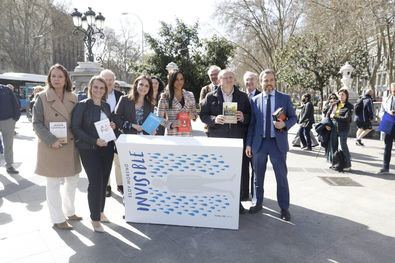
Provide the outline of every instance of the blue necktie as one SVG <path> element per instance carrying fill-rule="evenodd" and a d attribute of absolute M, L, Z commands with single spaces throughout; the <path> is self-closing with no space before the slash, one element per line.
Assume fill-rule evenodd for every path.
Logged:
<path fill-rule="evenodd" d="M 267 139 L 271 138 L 271 118 L 272 120 L 271 113 L 271 96 L 269 93 L 267 96 L 267 102 L 265 124 L 265 138 Z"/>

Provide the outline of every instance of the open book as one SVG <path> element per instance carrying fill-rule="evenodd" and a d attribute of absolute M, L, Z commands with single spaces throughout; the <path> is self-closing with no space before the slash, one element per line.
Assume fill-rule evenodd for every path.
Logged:
<path fill-rule="evenodd" d="M 96 129 L 100 139 L 102 139 L 107 142 L 117 139 L 114 132 L 110 125 L 110 122 L 108 118 L 105 119 L 101 120 L 94 123 Z"/>

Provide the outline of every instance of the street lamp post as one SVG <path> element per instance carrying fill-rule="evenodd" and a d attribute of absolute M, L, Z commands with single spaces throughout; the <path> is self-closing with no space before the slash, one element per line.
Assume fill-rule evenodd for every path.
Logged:
<path fill-rule="evenodd" d="M 105 17 L 99 12 L 98 16 L 91 8 L 92 7 L 88 7 L 88 11 L 83 14 L 81 13 L 75 8 L 73 9 L 75 10 L 71 15 L 73 18 L 73 23 L 75 27 L 73 33 L 78 35 L 78 31 L 83 32 L 84 36 L 83 40 L 88 52 L 86 54 L 86 60 L 92 62 L 94 61 L 94 57 L 92 49 L 97 39 L 96 35 L 103 40 L 105 36 L 103 32 L 103 29 Z"/>
<path fill-rule="evenodd" d="M 132 15 L 136 17 L 139 21 L 141 24 L 141 37 L 142 35 L 141 40 L 141 54 L 144 55 L 144 27 L 142 19 L 137 15 L 137 14 L 133 13 L 124 12 L 120 14 L 125 15 Z"/>

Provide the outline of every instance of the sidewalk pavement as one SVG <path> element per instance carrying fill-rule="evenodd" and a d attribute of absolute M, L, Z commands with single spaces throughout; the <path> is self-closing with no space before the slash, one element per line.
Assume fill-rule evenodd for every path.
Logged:
<path fill-rule="evenodd" d="M 0 168 L 0 262 L 189 262 L 356 262 L 370 262 L 393 263 L 395 256 L 395 174 L 395 160 L 393 156 L 391 168 L 392 174 L 381 176 L 374 174 L 380 169 L 383 156 L 383 141 L 364 140 L 365 147 L 355 146 L 354 139 L 349 138 L 349 145 L 352 157 L 352 171 L 348 173 L 338 173 L 328 169 L 329 165 L 323 157 L 323 152 L 316 147 L 312 153 L 292 147 L 288 155 L 289 181 L 291 197 L 291 206 L 292 222 L 286 222 L 278 218 L 279 214 L 276 199 L 276 186 L 273 171 L 270 165 L 266 177 L 264 207 L 262 213 L 253 215 L 247 214 L 240 216 L 240 227 L 238 231 L 206 228 L 127 223 L 122 219 L 123 213 L 122 197 L 116 192 L 107 200 L 105 212 L 112 222 L 105 225 L 106 234 L 93 233 L 90 223 L 86 194 L 87 182 L 86 174 L 82 174 L 76 196 L 76 213 L 84 217 L 84 221 L 72 223 L 76 229 L 72 231 L 62 231 L 53 229 L 49 219 L 45 198 L 45 179 L 33 174 L 36 155 L 36 142 L 31 123 L 23 116 L 17 124 L 17 133 L 14 143 L 14 156 L 19 175 L 7 175 L 3 162 Z M 195 123 L 193 128 L 198 128 L 197 135 L 204 135 L 201 123 Z M 288 140 L 292 140 L 298 127 L 293 127 Z M 252 203 L 244 202 L 244 207 L 249 207 Z"/>

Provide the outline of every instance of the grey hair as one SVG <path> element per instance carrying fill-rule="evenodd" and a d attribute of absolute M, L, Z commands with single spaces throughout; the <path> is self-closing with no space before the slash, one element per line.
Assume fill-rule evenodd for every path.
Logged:
<path fill-rule="evenodd" d="M 221 68 L 215 65 L 211 65 L 213 66 L 210 66 L 207 72 L 208 75 L 210 75 L 212 71 L 216 70 L 221 71 Z"/>
<path fill-rule="evenodd" d="M 235 75 L 235 73 L 229 69 L 224 69 L 220 71 L 218 77 L 220 80 L 224 74 L 227 73 L 231 73 L 234 77 Z"/>
<path fill-rule="evenodd" d="M 104 75 L 108 74 L 112 74 L 114 78 L 115 81 L 116 78 L 115 73 L 109 69 L 105 69 L 101 71 L 99 75 L 100 77 L 104 77 Z"/>
<path fill-rule="evenodd" d="M 367 88 L 369 89 L 366 89 L 364 93 L 366 95 L 370 95 L 368 94 L 373 93 L 373 90 L 371 88 Z"/>
<path fill-rule="evenodd" d="M 244 83 L 249 76 L 253 76 L 254 78 L 258 79 L 258 75 L 255 73 L 250 71 L 246 71 L 243 77 Z"/>

